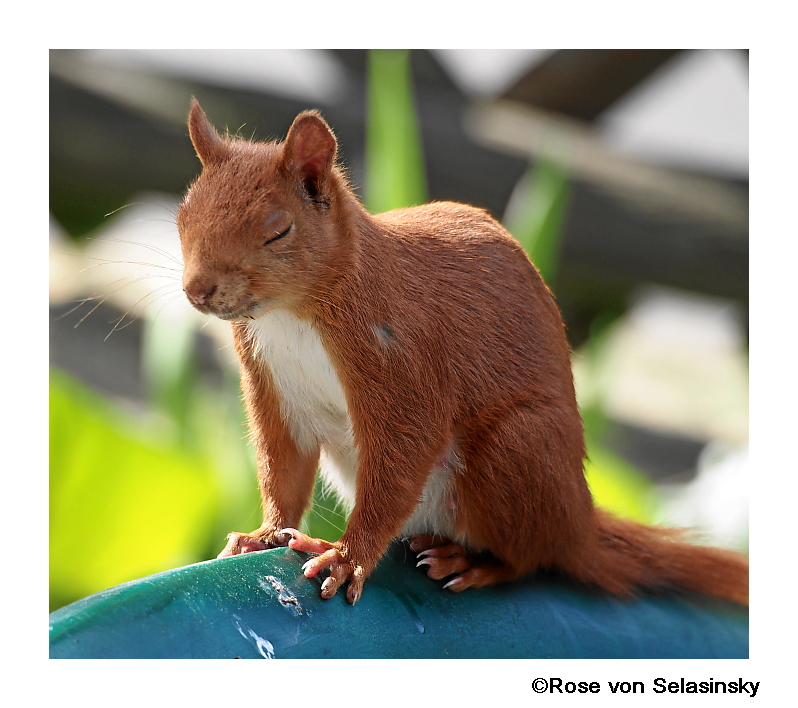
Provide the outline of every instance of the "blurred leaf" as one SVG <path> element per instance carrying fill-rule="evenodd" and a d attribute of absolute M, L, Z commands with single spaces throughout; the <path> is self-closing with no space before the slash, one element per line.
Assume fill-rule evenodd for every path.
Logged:
<path fill-rule="evenodd" d="M 654 486 L 647 478 L 634 467 L 596 441 L 587 437 L 588 457 L 585 464 L 585 474 L 590 490 L 597 505 L 620 517 L 632 519 L 644 523 L 653 523 L 659 502 Z"/>
<path fill-rule="evenodd" d="M 595 318 L 591 325 L 589 338 L 579 355 L 578 362 L 582 374 L 578 379 L 579 405 L 585 428 L 588 457 L 585 464 L 585 474 L 596 504 L 621 517 L 633 519 L 645 523 L 654 523 L 661 501 L 655 486 L 641 471 L 608 449 L 598 441 L 612 426 L 597 394 L 603 374 L 606 348 L 605 344 L 612 333 L 620 313 L 615 309 L 607 308 Z"/>
<path fill-rule="evenodd" d="M 601 389 L 607 384 L 606 379 L 607 343 L 612 336 L 618 321 L 624 312 L 621 308 L 605 307 L 594 318 L 590 325 L 589 336 L 580 351 L 574 355 L 574 371 L 580 410 L 588 438 L 599 439 L 611 425 L 602 405 Z"/>
<path fill-rule="evenodd" d="M 548 160 L 540 159 L 520 180 L 513 193 L 504 218 L 504 225 L 522 245 L 546 282 L 550 286 L 557 272 L 562 227 L 569 191 L 567 176 L 563 168 Z"/>
<path fill-rule="evenodd" d="M 210 544 L 205 551 L 205 558 L 214 557 L 223 548 L 226 535 L 232 531 L 250 531 L 260 526 L 262 518 L 260 495 L 258 488 L 254 448 L 249 444 L 248 429 L 241 399 L 238 375 L 236 370 L 228 370 L 229 379 L 220 391 L 212 389 L 198 381 L 191 416 L 192 441 L 191 449 L 208 461 L 216 476 L 218 492 L 213 515 L 206 521 L 211 533 Z"/>
<path fill-rule="evenodd" d="M 196 354 L 196 323 L 190 318 L 177 318 L 157 317 L 149 323 L 147 334 L 142 341 L 142 366 L 153 405 L 175 423 L 177 433 L 182 443 L 190 443 L 192 436 L 191 419 L 195 404 L 195 394 L 198 388 Z"/>
<path fill-rule="evenodd" d="M 191 454 L 200 456 L 211 464 L 218 478 L 218 496 L 214 515 L 207 520 L 207 526 L 214 531 L 206 554 L 213 557 L 223 547 L 225 536 L 231 531 L 250 531 L 261 524 L 260 503 L 254 454 L 247 441 L 247 426 L 241 398 L 238 371 L 231 368 L 224 369 L 225 379 L 220 390 L 212 389 L 203 382 L 199 374 L 196 351 L 198 342 L 196 323 L 191 319 L 169 319 L 161 316 L 152 322 L 143 341 L 143 365 L 145 377 L 149 384 L 153 405 L 171 421 L 176 440 Z"/>
<path fill-rule="evenodd" d="M 422 145 L 415 112 L 409 54 L 409 50 L 381 49 L 369 51 L 369 70 L 366 160 L 366 205 L 370 211 L 377 213 L 397 208 L 421 204 L 427 201 Z"/>
<path fill-rule="evenodd" d="M 50 564 L 51 604 L 55 607 L 122 582 L 201 559 L 201 549 L 207 544 L 208 518 L 212 518 L 216 488 L 214 477 L 202 460 L 167 441 L 162 441 L 148 429 L 75 381 L 54 370 L 50 380 Z"/>

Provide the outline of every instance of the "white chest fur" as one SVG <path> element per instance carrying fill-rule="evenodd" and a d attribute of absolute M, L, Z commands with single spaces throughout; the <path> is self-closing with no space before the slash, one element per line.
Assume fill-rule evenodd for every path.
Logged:
<path fill-rule="evenodd" d="M 339 378 L 317 331 L 312 324 L 302 320 L 285 310 L 275 310 L 249 323 L 248 328 L 254 342 L 256 355 L 263 364 L 268 367 L 279 395 L 281 413 L 298 447 L 308 452 L 320 451 L 322 473 L 344 501 L 353 504 L 355 497 L 357 454 L 347 402 Z"/>
<path fill-rule="evenodd" d="M 256 356 L 269 369 L 280 399 L 281 414 L 298 446 L 306 452 L 319 452 L 321 473 L 344 502 L 354 506 L 358 459 L 351 420 L 345 395 L 341 383 L 317 330 L 312 325 L 283 310 L 275 310 L 247 324 L 254 344 Z M 434 533 L 454 538 L 456 507 L 451 491 L 453 468 L 446 464 L 433 468 L 417 508 L 404 525 L 403 534 Z M 457 457 L 451 448 L 446 455 L 453 460 Z"/>

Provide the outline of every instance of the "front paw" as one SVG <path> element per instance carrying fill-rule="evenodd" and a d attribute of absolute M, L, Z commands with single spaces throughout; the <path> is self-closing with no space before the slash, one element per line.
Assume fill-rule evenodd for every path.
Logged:
<path fill-rule="evenodd" d="M 277 533 L 265 533 L 261 531 L 257 531 L 250 534 L 240 533 L 230 533 L 225 547 L 216 558 L 223 558 L 250 552 L 259 551 L 287 545 L 288 536 L 281 532 Z"/>
<path fill-rule="evenodd" d="M 305 563 L 302 567 L 305 577 L 313 578 L 326 568 L 329 568 L 329 575 L 321 585 L 321 598 L 326 599 L 333 597 L 341 586 L 348 581 L 346 596 L 347 601 L 351 604 L 355 604 L 360 598 L 366 575 L 364 568 L 360 565 L 351 561 L 346 550 L 340 542 L 333 543 L 320 539 L 313 538 L 295 529 L 289 528 L 280 532 L 289 535 L 288 546 L 295 551 L 320 554 Z"/>

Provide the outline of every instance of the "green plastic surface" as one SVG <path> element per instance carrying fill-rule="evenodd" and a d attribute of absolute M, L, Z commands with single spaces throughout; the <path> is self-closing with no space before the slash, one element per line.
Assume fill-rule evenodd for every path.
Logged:
<path fill-rule="evenodd" d="M 748 658 L 748 609 L 695 596 L 684 598 L 645 598 L 627 602 L 584 592 L 551 578 L 532 578 L 501 586 L 453 594 L 414 567 L 414 556 L 403 544 L 394 545 L 367 582 L 361 600 L 354 606 L 347 605 L 342 593 L 327 601 L 319 599 L 320 580 L 302 577 L 301 566 L 308 556 L 286 549 L 275 549 L 187 566 L 117 586 L 57 610 L 50 615 L 50 657 L 55 658 Z"/>

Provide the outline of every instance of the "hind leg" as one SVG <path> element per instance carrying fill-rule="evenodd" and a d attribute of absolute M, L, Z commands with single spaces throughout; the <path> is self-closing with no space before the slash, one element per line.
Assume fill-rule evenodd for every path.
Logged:
<path fill-rule="evenodd" d="M 583 445 L 581 422 L 577 413 L 568 408 L 520 407 L 483 417 L 463 437 L 460 450 L 464 463 L 464 473 L 457 478 L 454 497 L 458 500 L 457 517 L 457 538 L 460 544 L 439 544 L 423 550 L 419 563 L 427 568 L 428 576 L 437 579 L 450 577 L 445 587 L 454 591 L 506 582 L 534 572 L 540 568 L 558 568 L 569 573 L 586 561 L 595 524 L 592 500 L 582 471 Z"/>

